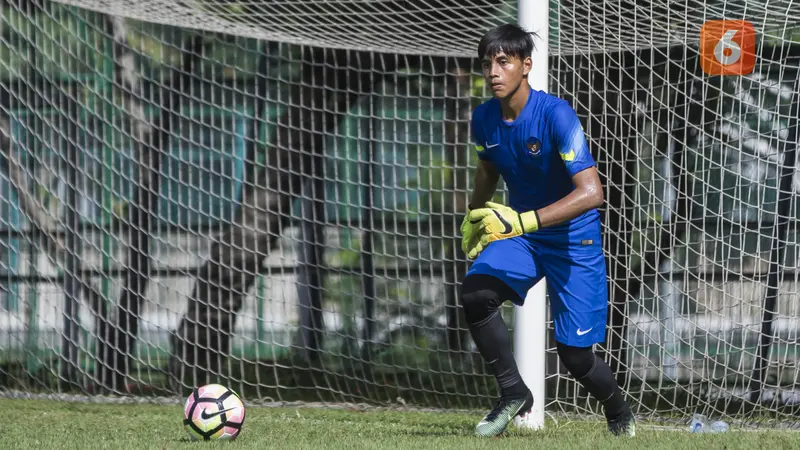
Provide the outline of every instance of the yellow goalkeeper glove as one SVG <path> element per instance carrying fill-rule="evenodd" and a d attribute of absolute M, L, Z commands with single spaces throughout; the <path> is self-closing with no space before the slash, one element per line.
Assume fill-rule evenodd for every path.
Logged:
<path fill-rule="evenodd" d="M 480 220 L 470 221 L 470 214 L 472 210 L 468 210 L 468 212 L 464 217 L 460 229 L 462 237 L 462 250 L 469 259 L 475 259 L 483 249 L 483 246 L 480 241 L 480 229 L 482 225 Z"/>
<path fill-rule="evenodd" d="M 481 236 L 480 241 L 481 247 L 485 248 L 490 243 L 499 240 L 506 239 L 537 231 L 539 228 L 539 219 L 537 213 L 533 211 L 526 212 L 521 214 L 509 207 L 501 204 L 491 202 L 487 202 L 484 208 L 477 209 L 470 211 L 467 218 L 472 224 L 480 220 L 480 230 Z"/>

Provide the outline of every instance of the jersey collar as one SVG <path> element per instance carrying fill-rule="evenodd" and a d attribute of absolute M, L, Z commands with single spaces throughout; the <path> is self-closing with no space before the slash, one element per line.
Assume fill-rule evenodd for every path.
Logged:
<path fill-rule="evenodd" d="M 525 114 L 531 106 L 534 95 L 534 90 L 531 88 L 529 92 L 529 96 L 525 105 L 520 113 L 517 118 L 510 122 L 503 119 L 502 114 L 501 108 L 499 100 L 495 99 L 496 106 L 499 115 L 501 119 L 500 122 L 504 125 L 508 127 L 512 127 L 516 125 L 521 119 Z"/>

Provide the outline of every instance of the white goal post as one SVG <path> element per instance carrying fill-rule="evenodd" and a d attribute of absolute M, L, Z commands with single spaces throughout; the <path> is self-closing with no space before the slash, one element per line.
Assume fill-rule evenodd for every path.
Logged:
<path fill-rule="evenodd" d="M 545 396 L 547 311 L 546 286 L 546 279 L 543 279 L 529 291 L 522 307 L 515 307 L 514 324 L 514 341 L 515 357 L 522 377 L 533 393 L 534 403 L 531 413 L 523 418 L 515 418 L 516 425 L 540 430 L 544 425 L 546 396 Z M 533 67 L 528 79 L 532 88 L 549 93 L 550 75 L 548 69 L 549 1 L 535 0 L 518 0 L 518 23 L 527 30 L 538 34 L 539 38 L 536 42 L 532 57 Z"/>

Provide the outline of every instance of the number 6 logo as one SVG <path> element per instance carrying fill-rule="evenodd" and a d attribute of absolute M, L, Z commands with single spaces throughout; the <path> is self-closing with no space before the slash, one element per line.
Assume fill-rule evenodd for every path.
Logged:
<path fill-rule="evenodd" d="M 733 38 L 739 30 L 727 30 L 714 48 L 714 56 L 720 63 L 727 66 L 736 63 L 739 59 L 741 55 L 741 48 L 733 39 Z"/>
<path fill-rule="evenodd" d="M 712 20 L 704 23 L 700 32 L 701 42 L 700 49 L 701 67 L 705 73 L 711 75 L 744 75 L 752 72 L 755 64 L 755 31 L 751 22 L 738 20 Z"/>

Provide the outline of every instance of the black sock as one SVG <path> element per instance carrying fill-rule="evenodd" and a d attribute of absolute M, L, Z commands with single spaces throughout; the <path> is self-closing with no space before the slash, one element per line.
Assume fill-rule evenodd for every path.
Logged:
<path fill-rule="evenodd" d="M 497 380 L 502 396 L 508 398 L 516 398 L 523 397 L 527 394 L 528 390 L 519 373 L 512 350 L 510 334 L 498 310 L 482 323 L 469 325 L 470 333 L 479 351 Z"/>
<path fill-rule="evenodd" d="M 594 398 L 600 401 L 604 408 L 605 418 L 614 419 L 631 412 L 629 406 L 625 400 L 610 367 L 592 351 L 591 347 L 585 348 L 572 347 L 557 343 L 558 353 L 563 363 L 580 384 L 584 386 Z"/>
<path fill-rule="evenodd" d="M 594 364 L 592 369 L 587 375 L 577 379 L 594 397 L 600 401 L 604 408 L 604 414 L 607 419 L 613 419 L 631 411 L 623 396 L 611 369 L 608 364 L 597 356 L 593 354 L 594 358 Z"/>
<path fill-rule="evenodd" d="M 517 294 L 499 279 L 485 275 L 471 275 L 465 279 L 462 288 L 462 302 L 471 335 L 481 355 L 496 378 L 501 392 L 501 396 L 508 398 L 518 398 L 523 397 L 529 392 L 518 371 L 512 350 L 511 337 L 499 309 L 505 299 L 510 299 Z"/>

